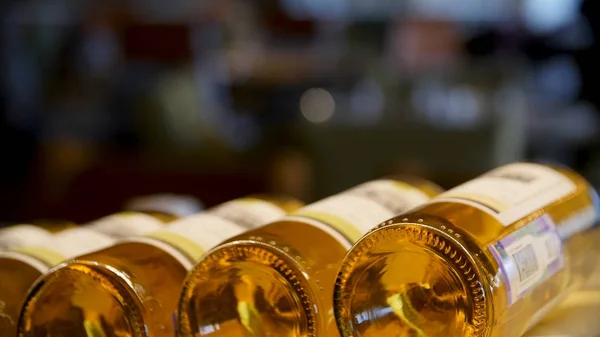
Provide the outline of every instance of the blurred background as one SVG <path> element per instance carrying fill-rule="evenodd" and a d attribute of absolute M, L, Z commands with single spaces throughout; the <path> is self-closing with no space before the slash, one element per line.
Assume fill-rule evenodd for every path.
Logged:
<path fill-rule="evenodd" d="M 600 184 L 599 96 L 599 46 L 600 2 L 592 0 L 274 0 L 122 0 L 118 1 L 4 0 L 0 5 L 0 220 L 6 223 L 38 218 L 58 218 L 84 222 L 118 210 L 127 199 L 136 195 L 167 192 L 195 195 L 208 206 L 254 192 L 284 192 L 310 202 L 371 178 L 397 173 L 418 174 L 449 188 L 504 162 L 532 160 L 569 164 L 596 184 Z"/>

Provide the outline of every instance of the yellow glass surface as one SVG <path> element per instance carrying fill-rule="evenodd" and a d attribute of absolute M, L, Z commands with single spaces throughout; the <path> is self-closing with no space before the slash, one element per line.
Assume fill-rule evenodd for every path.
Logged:
<path fill-rule="evenodd" d="M 187 269 L 181 261 L 160 247 L 144 241 L 129 241 L 116 244 L 108 248 L 67 261 L 39 280 L 29 294 L 22 310 L 19 322 L 19 336 L 119 337 L 124 336 L 143 336 L 172 337 L 175 333 L 174 321 L 178 298 Z M 161 239 L 162 244 L 179 251 L 192 264 L 195 249 L 189 249 L 188 240 L 183 246 L 177 246 L 176 242 L 183 242 L 170 235 L 147 235 L 148 238 Z M 284 213 L 283 209 L 291 209 L 302 203 L 289 199 L 270 202 L 259 201 Z"/>
<path fill-rule="evenodd" d="M 600 238 L 598 226 L 573 235 L 564 243 L 564 267 L 538 284 L 512 305 L 509 301 L 508 287 L 499 263 L 490 252 L 489 246 L 542 216 L 550 215 L 559 229 L 568 219 L 582 211 L 594 206 L 592 196 L 594 192 L 580 175 L 565 169 L 556 169 L 575 184 L 575 191 L 539 209 L 531 210 L 530 214 L 507 226 L 480 209 L 463 203 L 443 202 L 432 203 L 387 221 L 360 240 L 346 256 L 335 287 L 335 314 L 340 331 L 344 337 L 370 337 L 393 336 L 423 337 L 452 336 L 505 337 L 520 336 L 569 291 L 580 286 L 592 271 L 598 252 L 597 243 Z"/>
<path fill-rule="evenodd" d="M 181 337 L 202 336 L 220 337 L 237 336 L 310 337 L 319 336 L 333 337 L 338 335 L 332 309 L 333 284 L 341 261 L 349 246 L 343 244 L 328 232 L 314 225 L 315 221 L 345 236 L 350 241 L 354 230 L 347 230 L 349 223 L 323 211 L 316 212 L 301 209 L 291 214 L 298 216 L 275 222 L 235 237 L 209 252 L 201 260 L 187 276 L 179 303 L 179 332 Z M 418 192 L 430 197 L 439 193 L 441 189 L 430 182 L 418 179 L 412 179 L 405 182 L 398 182 L 398 189 L 406 189 L 411 193 Z M 394 204 L 393 199 L 389 207 L 393 209 L 402 203 Z M 356 209 L 358 215 L 362 209 Z"/>
<path fill-rule="evenodd" d="M 0 258 L 0 336 L 16 336 L 16 327 L 19 311 L 28 290 L 35 280 L 42 275 L 42 272 L 30 265 L 26 264 L 19 260 L 8 258 Z"/>

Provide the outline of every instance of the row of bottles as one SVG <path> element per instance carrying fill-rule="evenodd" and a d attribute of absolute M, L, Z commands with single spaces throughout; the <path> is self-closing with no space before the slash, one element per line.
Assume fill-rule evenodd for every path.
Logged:
<path fill-rule="evenodd" d="M 139 212 L 113 215 L 83 226 L 63 229 L 29 245 L 17 244 L 0 246 L 0 337 L 112 337 L 197 336 L 287 337 L 455 336 L 516 337 L 537 322 L 567 294 L 583 284 L 596 266 L 599 208 L 598 195 L 582 177 L 570 170 L 529 163 L 517 163 L 500 167 L 446 192 L 430 181 L 406 177 L 371 181 L 304 207 L 299 201 L 282 197 L 255 196 L 238 199 L 192 215 L 175 216 L 160 212 Z M 18 242 L 14 233 L 5 237 L 0 230 L 0 242 Z"/>
<path fill-rule="evenodd" d="M 193 197 L 178 195 L 151 195 L 130 199 L 125 206 L 125 211 L 104 217 L 81 226 L 65 221 L 43 220 L 30 224 L 16 225 L 0 230 L 0 336 L 15 336 L 17 319 L 23 300 L 32 284 L 39 278 L 61 262 L 115 244 L 117 240 L 132 236 L 138 236 L 158 231 L 167 223 L 178 217 L 200 212 L 203 205 Z"/>

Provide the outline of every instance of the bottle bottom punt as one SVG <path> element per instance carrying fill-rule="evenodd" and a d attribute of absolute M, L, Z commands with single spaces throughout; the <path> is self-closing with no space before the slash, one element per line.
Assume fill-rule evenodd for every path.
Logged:
<path fill-rule="evenodd" d="M 335 310 L 337 323 L 343 336 L 364 337 L 397 336 L 432 337 L 443 336 L 482 336 L 485 325 L 485 293 L 467 253 L 461 245 L 445 232 L 431 227 L 409 224 L 387 226 L 377 230 L 357 244 L 348 256 L 338 278 L 335 297 Z"/>
<path fill-rule="evenodd" d="M 142 314 L 139 309 L 140 299 L 128 290 L 128 280 L 122 277 L 109 267 L 94 262 L 75 262 L 62 265 L 35 285 L 26 305 L 23 309 L 19 329 L 21 336 L 42 337 L 83 337 L 96 336 L 103 337 L 146 336 L 147 334 L 143 325 Z"/>
<path fill-rule="evenodd" d="M 186 281 L 180 303 L 180 331 L 183 336 L 234 336 L 291 337 L 314 336 L 314 310 L 310 305 L 310 295 L 306 281 L 296 276 L 301 272 L 296 263 L 284 253 L 268 245 L 250 241 L 239 241 L 232 244 L 225 245 L 212 252 L 196 266 Z"/>

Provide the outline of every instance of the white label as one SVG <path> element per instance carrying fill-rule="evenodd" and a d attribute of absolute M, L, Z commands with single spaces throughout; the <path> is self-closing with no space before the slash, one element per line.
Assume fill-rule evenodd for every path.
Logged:
<path fill-rule="evenodd" d="M 340 194 L 322 200 L 307 206 L 291 214 L 293 215 L 316 219 L 334 228 L 340 232 L 351 242 L 355 242 L 373 227 L 386 220 L 428 201 L 429 197 L 417 188 L 398 182 L 386 180 L 379 180 L 360 185 Z"/>
<path fill-rule="evenodd" d="M 35 245 L 50 239 L 53 235 L 48 231 L 40 227 L 24 224 L 10 227 L 0 230 L 0 250 L 8 250 L 24 246 Z"/>
<path fill-rule="evenodd" d="M 151 237 L 136 237 L 127 239 L 126 242 L 136 242 L 152 246 L 159 249 L 168 254 L 180 263 L 186 270 L 190 270 L 193 268 L 195 259 L 191 258 L 184 251 L 177 248 L 171 244 L 166 242 L 163 240 Z"/>
<path fill-rule="evenodd" d="M 506 279 L 509 297 L 509 304 L 513 304 L 536 286 L 562 269 L 564 265 L 563 246 L 555 225 L 551 217 L 547 213 L 490 246 L 492 254 L 500 265 L 501 271 Z"/>
<path fill-rule="evenodd" d="M 433 199 L 432 202 L 455 202 L 467 204 L 478 208 L 497 218 L 503 225 L 508 226 L 537 210 L 542 208 L 574 192 L 576 186 L 572 181 L 560 173 L 548 167 L 542 165 L 527 163 L 516 163 L 507 165 L 493 170 L 479 177 L 450 190 Z"/>
<path fill-rule="evenodd" d="M 337 230 L 331 225 L 326 224 L 322 221 L 314 220 L 308 217 L 296 216 L 291 215 L 284 218 L 287 221 L 297 221 L 317 228 L 327 233 L 342 245 L 348 251 L 352 246 L 352 242 L 347 239 L 341 232 Z"/>
<path fill-rule="evenodd" d="M 362 197 L 351 195 L 337 195 L 339 196 L 330 197 L 305 207 L 293 215 L 310 217 L 319 213 L 324 214 L 321 217 L 315 216 L 318 220 L 322 220 L 327 222 L 334 227 L 342 225 L 335 220 L 344 220 L 344 225 L 352 228 L 335 228 L 344 232 L 352 229 L 357 235 L 353 241 L 355 241 L 370 229 L 381 222 L 393 217 L 395 214 L 379 204 L 371 200 Z"/>
<path fill-rule="evenodd" d="M 193 242 L 205 251 L 212 248 L 221 242 L 233 236 L 240 234 L 246 229 L 234 223 L 217 216 L 208 213 L 195 215 L 176 221 L 168 225 L 157 233 L 164 232 L 177 234 Z"/>
<path fill-rule="evenodd" d="M 282 217 L 286 214 L 284 210 L 274 204 L 260 200 L 248 198 L 249 199 L 244 199 L 234 200 L 215 207 L 209 211 L 212 214 L 228 220 L 249 230 L 255 228 Z"/>
<path fill-rule="evenodd" d="M 123 238 L 132 236 L 141 235 L 158 230 L 164 226 L 162 222 L 156 218 L 148 214 L 133 212 L 123 212 L 103 217 L 84 226 L 88 228 L 115 238 Z"/>
<path fill-rule="evenodd" d="M 114 239 L 108 236 L 90 229 L 84 228 L 72 228 L 60 232 L 52 236 L 50 240 L 35 246 L 40 247 L 56 252 L 66 259 L 69 259 L 81 255 L 105 248 L 115 243 Z"/>
<path fill-rule="evenodd" d="M 165 226 L 161 230 L 147 234 L 150 238 L 155 239 L 167 244 L 186 255 L 193 261 L 201 257 L 203 253 L 230 238 L 249 230 L 281 218 L 285 213 L 282 209 L 270 203 L 255 199 L 241 199 L 228 202 L 201 214 L 193 215 L 173 222 Z M 173 249 L 165 249 L 164 245 L 156 245 L 156 247 L 170 254 L 178 260 L 182 254 L 174 254 Z"/>
<path fill-rule="evenodd" d="M 405 212 L 430 200 L 429 196 L 414 186 L 397 181 L 389 180 L 379 180 L 357 185 L 342 194 L 349 195 L 359 196 L 375 202 L 383 206 L 394 214 L 394 216 Z"/>
<path fill-rule="evenodd" d="M 41 272 L 45 272 L 50 268 L 68 259 L 81 255 L 105 248 L 115 243 L 115 240 L 105 235 L 86 228 L 71 228 L 54 235 L 50 239 L 36 245 L 17 248 L 13 251 L 0 254 L 3 256 L 19 260 L 35 268 Z"/>

